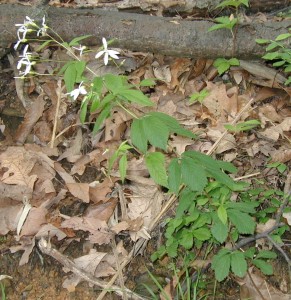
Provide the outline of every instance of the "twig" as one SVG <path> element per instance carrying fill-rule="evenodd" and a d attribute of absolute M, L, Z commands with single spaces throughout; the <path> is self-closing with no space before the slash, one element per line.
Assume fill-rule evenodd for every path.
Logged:
<path fill-rule="evenodd" d="M 57 103 L 56 107 L 54 123 L 52 135 L 50 144 L 50 148 L 54 148 L 54 144 L 56 132 L 58 120 L 59 118 L 59 110 L 61 98 L 62 91 L 63 89 L 61 85 L 61 79 L 59 79 L 57 84 L 58 86 L 57 91 L 56 89 L 57 95 Z"/>
<path fill-rule="evenodd" d="M 107 282 L 104 281 L 96 278 L 92 275 L 81 269 L 72 261 L 69 259 L 64 255 L 57 250 L 51 247 L 51 244 L 48 242 L 43 238 L 41 238 L 38 244 L 39 248 L 43 253 L 48 255 L 52 257 L 58 261 L 60 263 L 78 276 L 87 281 L 104 289 L 108 288 L 107 287 Z M 111 284 L 111 287 L 112 291 L 116 293 L 118 295 L 122 297 L 126 292 L 128 299 L 139 300 L 143 300 L 145 299 L 132 291 L 126 288 L 123 289 L 116 285 Z"/>

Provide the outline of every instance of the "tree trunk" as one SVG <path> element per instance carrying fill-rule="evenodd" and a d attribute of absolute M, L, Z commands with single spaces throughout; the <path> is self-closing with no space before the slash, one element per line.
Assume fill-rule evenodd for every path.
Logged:
<path fill-rule="evenodd" d="M 17 40 L 15 23 L 22 23 L 27 15 L 41 23 L 43 15 L 47 16 L 48 25 L 60 35 L 64 40 L 69 41 L 75 37 L 89 34 L 93 36 L 86 40 L 88 45 L 100 44 L 102 36 L 108 39 L 115 38 L 114 46 L 135 51 L 151 52 L 175 56 L 212 58 L 219 57 L 234 57 L 248 59 L 259 57 L 264 54 L 264 47 L 256 45 L 255 38 L 274 39 L 277 35 L 287 32 L 290 21 L 258 23 L 248 23 L 238 26 L 234 40 L 230 31 L 225 29 L 209 32 L 208 29 L 215 23 L 208 21 L 198 21 L 176 20 L 169 18 L 153 16 L 96 9 L 77 9 L 59 8 L 44 6 L 34 8 L 26 6 L 3 4 L 0 8 L 0 47 L 4 48 Z"/>

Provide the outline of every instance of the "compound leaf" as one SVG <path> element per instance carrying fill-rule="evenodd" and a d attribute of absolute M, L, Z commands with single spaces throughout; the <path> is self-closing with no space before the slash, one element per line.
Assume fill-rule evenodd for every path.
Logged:
<path fill-rule="evenodd" d="M 134 119 L 131 126 L 131 134 L 130 132 L 132 144 L 138 148 L 141 152 L 146 153 L 147 149 L 147 140 L 146 135 L 145 135 L 143 126 L 142 121 L 141 119 Z"/>
<path fill-rule="evenodd" d="M 150 174 L 150 175 L 156 183 L 166 187 L 168 186 L 168 180 L 165 165 L 165 158 L 163 154 L 159 152 L 151 152 L 153 153 L 148 153 L 145 157 L 145 162 Z"/>
<path fill-rule="evenodd" d="M 256 224 L 249 214 L 245 213 L 235 209 L 228 209 L 227 212 L 228 212 L 228 216 L 232 224 L 234 224 L 238 231 L 242 234 L 253 234 L 255 229 Z"/>

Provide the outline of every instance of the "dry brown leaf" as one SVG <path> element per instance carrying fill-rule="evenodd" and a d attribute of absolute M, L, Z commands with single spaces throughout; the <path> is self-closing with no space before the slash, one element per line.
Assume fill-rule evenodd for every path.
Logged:
<path fill-rule="evenodd" d="M 35 237 L 27 236 L 22 236 L 20 240 L 20 244 L 15 246 L 10 247 L 11 254 L 19 251 L 24 251 L 19 262 L 19 266 L 21 266 L 29 262 L 29 257 L 35 245 Z"/>
<path fill-rule="evenodd" d="M 32 189 L 27 186 L 19 185 L 14 185 L 6 184 L 0 181 L 0 208 L 1 206 L 1 200 L 6 199 L 11 199 L 22 202 L 24 197 L 26 197 L 29 201 L 32 197 Z"/>
<path fill-rule="evenodd" d="M 267 129 L 260 133 L 261 134 L 267 138 L 273 140 L 273 141 L 277 141 L 279 138 L 281 134 L 282 136 L 285 130 L 287 132 L 291 130 L 291 117 L 286 117 L 282 122 L 282 123 L 272 127 L 268 128 Z"/>
<path fill-rule="evenodd" d="M 278 162 L 285 163 L 291 160 L 291 149 L 278 149 L 280 150 L 273 151 L 271 154 L 272 159 L 271 162 Z"/>
<path fill-rule="evenodd" d="M 105 221 L 102 221 L 96 218 L 92 218 L 84 217 L 83 218 L 74 216 L 62 222 L 61 226 L 63 227 L 61 228 L 71 228 L 75 230 L 79 230 L 88 231 L 90 234 L 88 239 L 90 242 L 100 244 L 98 245 L 104 244 L 108 244 L 110 241 L 112 236 L 110 232 L 108 231 L 108 227 Z"/>
<path fill-rule="evenodd" d="M 170 89 L 175 89 L 176 87 L 180 87 L 180 83 L 179 78 L 182 74 L 190 70 L 190 67 L 192 63 L 190 59 L 186 58 L 176 58 L 173 64 L 171 64 L 170 68 L 171 74 Z"/>
<path fill-rule="evenodd" d="M 260 276 L 259 274 L 255 273 L 253 268 L 251 267 L 246 275 L 243 279 L 237 279 L 240 286 L 240 299 L 245 300 L 245 299 L 260 300 L 264 299 L 281 300 L 290 300 L 290 295 L 284 294 L 279 290 L 267 283 L 265 279 Z"/>
<path fill-rule="evenodd" d="M 89 191 L 89 184 L 87 183 L 66 183 L 66 187 L 67 186 L 69 191 L 72 195 L 86 203 L 88 203 L 90 202 Z"/>
<path fill-rule="evenodd" d="M 73 177 L 67 173 L 63 167 L 62 167 L 60 163 L 56 162 L 54 164 L 54 168 L 61 177 L 65 182 L 66 184 L 69 183 L 75 183 L 75 181 Z"/>
<path fill-rule="evenodd" d="M 102 183 L 98 182 L 96 182 L 90 183 L 89 193 L 90 197 L 90 200 L 96 204 L 101 201 L 104 202 L 108 201 L 111 198 L 106 196 L 111 193 L 114 186 L 114 181 L 116 181 L 118 179 L 114 180 L 113 177 L 111 181 L 109 178 L 105 178 L 103 182 Z"/>
<path fill-rule="evenodd" d="M 107 222 L 112 215 L 118 202 L 117 199 L 110 199 L 110 200 L 104 203 L 100 203 L 96 205 L 92 206 L 89 206 L 84 216 L 86 217 L 93 218 L 97 218 L 100 220 Z"/>
<path fill-rule="evenodd" d="M 33 207 L 29 212 L 24 224 L 23 225 L 20 233 L 20 237 L 23 236 L 34 236 L 40 229 L 42 225 L 46 224 L 46 218 L 47 211 L 46 209 L 41 207 L 36 207 L 38 208 Z"/>
<path fill-rule="evenodd" d="M 285 218 L 288 224 L 291 225 L 291 212 L 287 212 L 289 213 L 283 213 L 283 218 Z"/>
<path fill-rule="evenodd" d="M 35 237 L 38 238 L 45 237 L 43 238 L 52 237 L 56 236 L 58 240 L 59 241 L 63 239 L 67 236 L 64 231 L 63 231 L 51 224 L 46 224 L 42 226 L 41 227 L 37 233 L 36 233 Z"/>
<path fill-rule="evenodd" d="M 219 154 L 232 149 L 236 148 L 236 141 L 233 135 L 229 133 L 227 133 L 221 141 L 216 149 L 216 153 L 218 153 Z M 212 129 L 207 132 L 207 136 L 210 137 L 211 140 L 215 142 L 217 140 L 222 136 L 222 132 L 218 130 L 212 130 Z"/>
<path fill-rule="evenodd" d="M 84 172 L 86 168 L 86 165 L 92 161 L 95 160 L 95 161 L 96 166 L 98 164 L 96 163 L 101 156 L 102 156 L 101 151 L 100 149 L 96 149 L 91 152 L 79 158 L 74 164 L 71 170 L 71 174 L 75 174 L 76 173 L 80 175 L 82 175 Z"/>
<path fill-rule="evenodd" d="M 33 174 L 31 176 L 31 172 L 37 160 L 37 157 L 28 152 L 21 147 L 9 147 L 6 151 L 0 154 L 0 165 L 2 170 L 0 180 L 6 184 L 10 184 L 23 185 L 33 189 L 37 176 Z"/>
<path fill-rule="evenodd" d="M 0 235 L 5 235 L 10 231 L 15 231 L 17 227 L 18 221 L 20 217 L 23 208 L 23 204 L 16 204 L 15 201 L 13 206 L 12 203 L 7 203 L 4 207 L 4 204 L 1 200 L 0 202 Z M 1 203 L 1 201 L 2 202 L 2 206 Z"/>
<path fill-rule="evenodd" d="M 77 131 L 77 134 L 72 138 L 70 142 L 70 146 L 59 156 L 58 161 L 60 161 L 65 158 L 70 162 L 75 162 L 80 158 L 81 154 L 82 142 L 83 140 L 82 131 L 80 127 Z"/>
<path fill-rule="evenodd" d="M 18 128 L 15 134 L 15 142 L 18 144 L 23 144 L 28 136 L 32 130 L 35 124 L 42 115 L 44 110 L 45 102 L 43 98 L 44 94 L 40 94 L 31 105 L 27 111 L 25 115 L 24 120 Z"/>
<path fill-rule="evenodd" d="M 184 137 L 178 136 L 174 136 L 170 139 L 169 144 L 172 149 L 175 149 L 175 153 L 176 153 L 179 155 L 186 151 L 185 150 L 188 145 L 192 145 L 194 143 L 192 139 Z"/>

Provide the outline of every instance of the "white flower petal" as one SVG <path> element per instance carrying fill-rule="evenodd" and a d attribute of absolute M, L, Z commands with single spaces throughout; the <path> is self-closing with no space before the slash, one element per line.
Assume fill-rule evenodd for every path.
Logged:
<path fill-rule="evenodd" d="M 105 38 L 103 36 L 102 41 L 104 49 L 105 50 L 107 50 L 107 42 Z"/>
<path fill-rule="evenodd" d="M 104 64 L 107 65 L 108 63 L 109 57 L 108 52 L 105 52 L 104 57 Z"/>
<path fill-rule="evenodd" d="M 101 51 L 97 53 L 95 57 L 96 58 L 98 58 L 102 56 L 105 52 L 106 51 Z"/>

